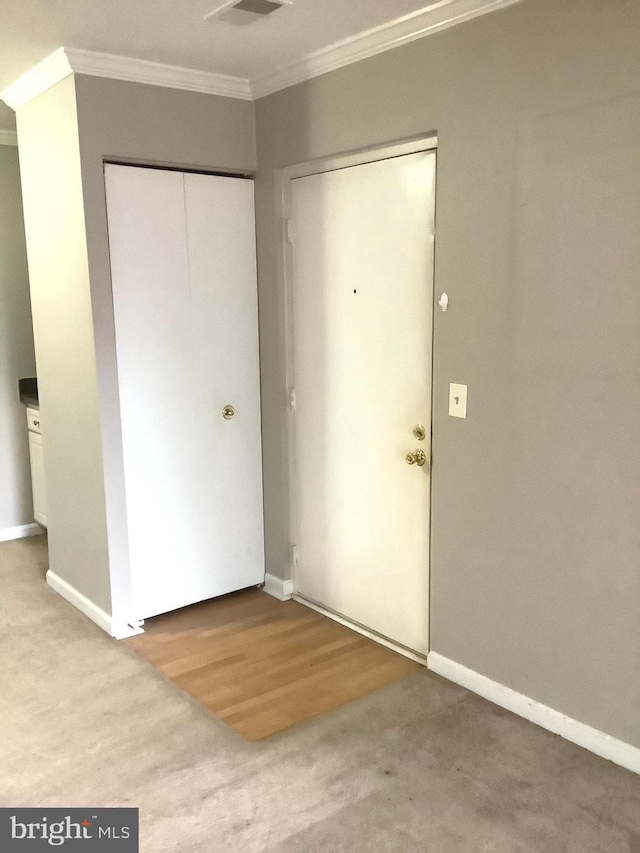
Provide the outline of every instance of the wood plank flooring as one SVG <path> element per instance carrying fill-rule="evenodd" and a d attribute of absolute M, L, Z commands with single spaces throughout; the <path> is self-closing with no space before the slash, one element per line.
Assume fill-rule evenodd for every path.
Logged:
<path fill-rule="evenodd" d="M 421 670 L 420 665 L 296 602 L 280 602 L 256 588 L 229 595 L 148 620 L 145 624 L 145 633 L 124 641 L 138 654 L 183 690 L 249 740 L 262 740 L 402 679 Z"/>

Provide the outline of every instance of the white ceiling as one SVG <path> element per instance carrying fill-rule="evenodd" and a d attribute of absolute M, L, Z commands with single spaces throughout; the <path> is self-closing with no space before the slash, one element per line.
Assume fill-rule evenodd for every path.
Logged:
<path fill-rule="evenodd" d="M 217 17 L 204 21 L 205 15 L 220 4 L 220 0 L 64 0 L 3 0 L 0 33 L 0 91 L 60 46 L 79 48 L 247 78 L 253 77 L 275 65 L 287 64 L 311 52 L 402 16 L 439 3 L 422 0 L 298 0 L 265 17 L 247 15 L 250 25 L 236 26 Z"/>
<path fill-rule="evenodd" d="M 278 68 L 291 66 L 324 49 L 410 17 L 411 22 L 403 21 L 405 33 L 415 19 L 417 32 L 424 19 L 419 13 L 435 14 L 444 20 L 451 9 L 457 12 L 508 4 L 503 0 L 341 0 L 296 0 L 268 16 L 245 15 L 250 24 L 240 25 L 229 23 L 223 16 L 204 19 L 223 0 L 92 0 L 3 0 L 0 21 L 0 92 L 60 47 L 77 48 L 254 80 L 269 74 Z M 11 113 L 3 104 L 0 108 L 0 128 L 11 127 Z M 236 20 L 243 13 L 235 12 Z"/>

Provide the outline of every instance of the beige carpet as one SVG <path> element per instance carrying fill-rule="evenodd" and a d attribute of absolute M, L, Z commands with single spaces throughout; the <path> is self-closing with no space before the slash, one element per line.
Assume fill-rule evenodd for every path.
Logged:
<path fill-rule="evenodd" d="M 249 743 L 186 696 L 123 645 L 111 639 L 43 584 L 46 556 L 44 538 L 0 544 L 0 592 L 3 676 L 0 694 L 0 806 L 139 806 L 142 852 L 168 851 L 217 853 L 262 851 L 348 853 L 487 851 L 491 853 L 640 853 L 640 778 L 514 716 L 426 671 L 263 743 Z"/>

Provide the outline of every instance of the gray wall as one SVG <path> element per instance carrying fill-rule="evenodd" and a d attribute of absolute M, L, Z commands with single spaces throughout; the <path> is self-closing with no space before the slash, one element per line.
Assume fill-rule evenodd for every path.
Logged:
<path fill-rule="evenodd" d="M 0 536 L 4 529 L 33 523 L 33 518 L 28 443 L 25 409 L 18 400 L 17 379 L 35 375 L 35 365 L 21 191 L 17 147 L 0 145 Z"/>
<path fill-rule="evenodd" d="M 436 299 L 443 290 L 451 296 L 448 314 L 436 308 L 434 349 L 432 601 L 431 649 L 573 717 L 640 747 L 640 439 L 640 109 L 640 4 L 626 0 L 528 0 L 519 4 L 261 99 L 257 104 L 259 277 L 261 321 L 266 523 L 268 572 L 287 577 L 286 394 L 284 384 L 283 298 L 276 278 L 281 229 L 274 191 L 275 169 L 307 160 L 437 131 L 438 140 Z M 469 384 L 468 420 L 447 417 L 447 388 L 450 381 Z"/>
<path fill-rule="evenodd" d="M 111 608 L 96 366 L 83 205 L 74 80 L 70 76 L 17 111 L 17 119 L 34 331 L 43 431 L 43 449 L 48 508 L 49 562 L 50 570 L 107 613 Z"/>
<path fill-rule="evenodd" d="M 15 112 L 7 106 L 4 102 L 0 101 L 0 130 L 15 131 L 16 127 Z"/>
<path fill-rule="evenodd" d="M 41 397 L 45 425 L 44 448 L 50 515 L 50 568 L 121 625 L 132 617 L 131 609 L 114 334 L 103 169 L 104 158 L 127 162 L 244 171 L 256 169 L 253 104 L 243 101 L 98 78 L 70 76 L 18 111 L 18 131 L 25 198 L 25 214 Z"/>

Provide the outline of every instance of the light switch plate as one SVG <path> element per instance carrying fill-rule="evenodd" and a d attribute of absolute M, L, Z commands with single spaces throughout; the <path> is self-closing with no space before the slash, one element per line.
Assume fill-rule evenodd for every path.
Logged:
<path fill-rule="evenodd" d="M 467 410 L 467 385 L 451 383 L 449 394 L 449 415 L 453 417 L 466 418 Z"/>

